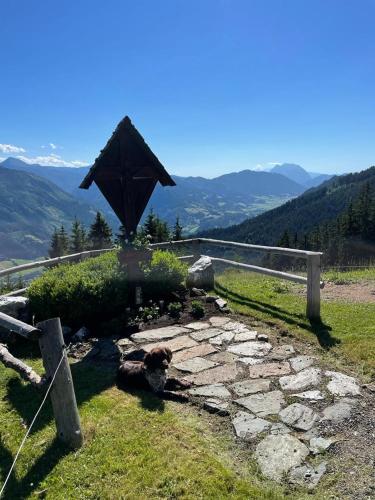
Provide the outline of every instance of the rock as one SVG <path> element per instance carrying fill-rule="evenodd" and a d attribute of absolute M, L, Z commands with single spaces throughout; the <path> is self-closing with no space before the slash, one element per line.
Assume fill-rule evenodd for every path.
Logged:
<path fill-rule="evenodd" d="M 213 337 L 209 339 L 209 343 L 220 346 L 224 344 L 230 343 L 233 339 L 234 337 L 234 333 L 230 331 L 226 331 L 215 337 Z"/>
<path fill-rule="evenodd" d="M 226 308 L 227 306 L 227 301 L 221 298 L 219 298 L 215 300 L 215 304 L 218 309 L 222 310 Z"/>
<path fill-rule="evenodd" d="M 270 433 L 271 434 L 273 435 L 286 434 L 290 433 L 291 431 L 286 425 L 280 422 L 276 423 L 274 423 L 271 428 Z"/>
<path fill-rule="evenodd" d="M 0 296 L 0 312 L 6 314 L 15 318 L 18 318 L 23 311 L 27 308 L 29 301 L 28 297 L 20 296 L 11 296 L 7 297 L 5 296 Z"/>
<path fill-rule="evenodd" d="M 186 328 L 178 326 L 168 326 L 166 327 L 158 328 L 135 333 L 135 334 L 131 335 L 131 339 L 136 342 L 159 341 L 176 337 L 176 336 L 188 333 L 190 332 Z"/>
<path fill-rule="evenodd" d="M 220 416 L 225 416 L 229 415 L 229 412 L 227 408 L 228 408 L 229 404 L 228 402 L 224 402 L 219 399 L 217 399 L 211 398 L 213 399 L 209 399 L 204 402 L 203 408 L 208 411 L 208 412 L 217 414 Z"/>
<path fill-rule="evenodd" d="M 209 356 L 209 360 L 219 363 L 232 363 L 236 361 L 237 360 L 237 356 L 225 350 L 225 351 L 216 352 L 216 353 Z"/>
<path fill-rule="evenodd" d="M 257 337 L 259 341 L 268 342 L 269 338 L 268 335 L 264 334 L 258 334 L 258 337 Z"/>
<path fill-rule="evenodd" d="M 90 336 L 90 334 L 89 330 L 85 327 L 82 327 L 72 336 L 71 341 L 76 343 L 77 342 L 81 342 L 86 339 Z"/>
<path fill-rule="evenodd" d="M 330 447 L 334 442 L 332 439 L 326 438 L 320 436 L 318 437 L 312 437 L 309 444 L 310 450 L 314 455 L 322 453 L 329 449 Z"/>
<path fill-rule="evenodd" d="M 286 473 L 292 468 L 300 465 L 309 454 L 308 448 L 295 437 L 288 434 L 283 434 L 279 435 L 270 435 L 260 442 L 256 448 L 255 455 L 263 475 L 270 479 L 281 482 L 285 473 Z"/>
<path fill-rule="evenodd" d="M 199 322 L 193 322 L 183 326 L 185 326 L 185 328 L 191 329 L 195 331 L 198 331 L 212 327 L 211 326 L 211 324 L 207 322 L 197 321 Z"/>
<path fill-rule="evenodd" d="M 204 289 L 201 289 L 193 287 L 190 292 L 190 295 L 195 297 L 204 296 L 206 295 L 206 293 Z"/>
<path fill-rule="evenodd" d="M 265 393 L 255 394 L 235 400 L 235 404 L 236 403 L 244 407 L 259 416 L 265 416 L 279 413 L 282 406 L 285 405 L 285 400 L 282 391 L 270 391 L 272 392 Z"/>
<path fill-rule="evenodd" d="M 269 390 L 270 386 L 270 380 L 260 379 L 256 380 L 252 379 L 253 380 L 245 380 L 234 384 L 229 387 L 239 396 L 245 396 L 249 394 L 254 394 L 260 392 L 265 392 Z"/>
<path fill-rule="evenodd" d="M 281 361 L 288 358 L 293 354 L 295 353 L 294 347 L 291 345 L 282 345 L 280 346 L 274 347 L 270 354 L 268 355 L 268 359 L 275 360 L 279 360 Z"/>
<path fill-rule="evenodd" d="M 338 372 L 326 371 L 325 374 L 327 377 L 331 377 L 331 381 L 328 383 L 327 388 L 333 395 L 342 396 L 353 395 L 351 396 L 361 395 L 359 386 L 355 378 L 348 376 Z"/>
<path fill-rule="evenodd" d="M 205 329 L 203 330 L 190 333 L 190 336 L 195 340 L 199 342 L 203 340 L 206 340 L 212 337 L 218 336 L 224 332 L 221 329 L 217 328 L 208 328 L 210 329 Z"/>
<path fill-rule="evenodd" d="M 272 348 L 272 344 L 265 342 L 250 341 L 234 345 L 228 347 L 228 351 L 238 355 L 249 357 L 261 357 L 266 355 Z"/>
<path fill-rule="evenodd" d="M 231 364 L 227 364 L 206 370 L 200 373 L 191 375 L 185 377 L 186 380 L 195 384 L 196 385 L 207 385 L 214 384 L 222 382 L 229 382 L 235 379 L 238 373 L 235 363 Z"/>
<path fill-rule="evenodd" d="M 110 360 L 120 358 L 120 354 L 121 354 L 118 346 L 112 341 L 108 339 L 101 339 L 96 343 L 95 347 L 97 347 L 101 350 L 98 356 L 103 360 Z"/>
<path fill-rule="evenodd" d="M 346 419 L 350 417 L 353 410 L 358 401 L 347 398 L 343 398 L 343 399 L 336 403 L 330 406 L 326 407 L 323 411 L 323 416 L 322 421 L 331 421 L 334 423 L 341 423 Z"/>
<path fill-rule="evenodd" d="M 375 393 L 375 383 L 370 383 L 366 384 L 363 384 L 363 387 L 370 392 Z"/>
<path fill-rule="evenodd" d="M 200 357 L 196 357 L 185 361 L 173 364 L 174 367 L 180 371 L 184 371 L 192 373 L 197 373 L 207 369 L 212 368 L 218 364 Z"/>
<path fill-rule="evenodd" d="M 279 381 L 280 385 L 283 390 L 302 390 L 308 387 L 318 385 L 321 381 L 321 370 L 317 368 L 308 368 L 296 374 L 287 376 L 281 377 Z"/>
<path fill-rule="evenodd" d="M 194 396 L 199 396 L 212 397 L 222 399 L 229 399 L 231 396 L 230 392 L 226 388 L 223 383 L 214 384 L 203 386 L 197 387 L 189 390 L 188 393 Z"/>
<path fill-rule="evenodd" d="M 168 347 L 173 352 L 179 351 L 183 349 L 198 346 L 198 343 L 192 339 L 187 335 L 183 335 L 174 338 L 170 340 L 142 345 L 141 347 L 147 352 L 154 348 L 158 346 Z"/>
<path fill-rule="evenodd" d="M 279 412 L 279 416 L 282 421 L 286 424 L 291 426 L 297 429 L 306 431 L 312 428 L 315 423 L 318 419 L 318 415 L 314 411 L 307 407 L 298 403 L 295 403 L 290 405 L 286 408 Z"/>
<path fill-rule="evenodd" d="M 250 365 L 251 366 L 256 364 L 260 364 L 264 362 L 264 359 L 260 358 L 244 357 L 240 357 L 242 358 L 238 358 L 237 361 L 242 363 L 246 365 Z"/>
<path fill-rule="evenodd" d="M 204 298 L 205 302 L 208 303 L 214 303 L 219 297 L 211 295 L 206 295 Z"/>
<path fill-rule="evenodd" d="M 251 378 L 262 378 L 267 377 L 278 376 L 283 375 L 290 372 L 290 366 L 288 362 L 276 362 L 274 363 L 267 363 L 254 365 L 249 367 L 249 374 Z"/>
<path fill-rule="evenodd" d="M 122 338 L 124 339 L 120 339 L 117 341 L 117 345 L 122 353 L 125 353 L 136 348 L 135 347 L 136 345 L 131 340 L 127 338 Z"/>
<path fill-rule="evenodd" d="M 312 489 L 316 487 L 321 478 L 326 471 L 326 464 L 327 463 L 323 462 L 316 467 L 304 465 L 296 468 L 292 469 L 290 473 L 289 482 L 293 484 L 298 484 L 298 485 L 307 487 L 308 489 Z"/>
<path fill-rule="evenodd" d="M 69 341 L 72 336 L 72 328 L 68 327 L 70 326 L 62 326 L 62 331 L 63 337 L 65 341 Z"/>
<path fill-rule="evenodd" d="M 174 363 L 182 362 L 192 358 L 199 357 L 203 357 L 210 354 L 214 353 L 218 350 L 210 344 L 206 343 L 204 344 L 199 344 L 193 347 L 179 351 L 173 354 L 173 359 Z M 212 358 L 212 361 L 218 362 L 218 361 Z"/>
<path fill-rule="evenodd" d="M 325 396 L 318 390 L 309 390 L 311 391 L 306 391 L 301 393 L 293 394 L 291 396 L 309 400 L 313 403 L 314 402 L 325 399 Z"/>
<path fill-rule="evenodd" d="M 257 338 L 257 331 L 251 331 L 247 329 L 245 329 L 236 334 L 235 332 L 234 341 L 235 342 L 244 342 L 254 340 L 258 339 Z"/>
<path fill-rule="evenodd" d="M 227 323 L 230 322 L 230 318 L 223 316 L 214 316 L 210 318 L 209 321 L 213 327 L 221 327 Z"/>
<path fill-rule="evenodd" d="M 316 362 L 316 358 L 315 358 L 311 356 L 302 355 L 290 359 L 289 361 L 293 369 L 293 370 L 298 372 L 305 369 L 309 367 Z"/>
<path fill-rule="evenodd" d="M 266 420 L 256 417 L 251 414 L 246 412 L 240 411 L 235 416 L 232 421 L 236 434 L 239 437 L 246 440 L 250 440 L 257 436 L 260 433 L 270 428 L 271 424 Z"/>
<path fill-rule="evenodd" d="M 248 329 L 246 325 L 240 322 L 234 321 L 230 321 L 222 326 L 223 330 L 229 331 L 233 331 L 235 333 L 245 332 L 249 330 Z"/>
<path fill-rule="evenodd" d="M 214 271 L 211 259 L 207 256 L 201 256 L 188 270 L 188 275 L 186 280 L 186 284 L 188 288 L 192 288 L 207 289 L 209 290 L 214 288 Z"/>

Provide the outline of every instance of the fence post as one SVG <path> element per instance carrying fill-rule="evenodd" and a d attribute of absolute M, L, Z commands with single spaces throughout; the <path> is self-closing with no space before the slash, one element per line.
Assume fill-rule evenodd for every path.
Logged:
<path fill-rule="evenodd" d="M 321 271 L 320 260 L 320 255 L 318 254 L 316 255 L 307 255 L 307 308 L 306 313 L 307 317 L 311 320 L 320 320 L 320 275 Z"/>
<path fill-rule="evenodd" d="M 192 251 L 194 258 L 193 257 L 193 262 L 196 262 L 201 257 L 200 252 L 200 241 L 197 239 L 193 241 L 192 246 Z"/>
<path fill-rule="evenodd" d="M 53 376 L 60 361 L 63 355 L 63 359 L 55 379 L 50 395 L 56 424 L 58 438 L 74 449 L 81 447 L 83 443 L 83 439 L 73 383 L 70 368 L 67 357 L 59 318 L 54 318 L 38 323 L 37 327 L 42 331 L 42 335 L 39 340 L 39 344 L 46 373 L 47 380 Z"/>

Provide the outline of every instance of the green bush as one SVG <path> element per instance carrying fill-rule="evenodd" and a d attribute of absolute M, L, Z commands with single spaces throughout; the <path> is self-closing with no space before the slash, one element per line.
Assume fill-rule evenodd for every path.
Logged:
<path fill-rule="evenodd" d="M 37 321 L 59 316 L 63 324 L 76 328 L 83 325 L 94 328 L 102 321 L 108 321 L 124 312 L 127 301 L 127 284 L 126 275 L 120 266 L 115 252 L 110 252 L 95 258 L 89 259 L 76 264 L 63 264 L 49 270 L 32 282 L 28 292 L 31 309 Z"/>
<path fill-rule="evenodd" d="M 191 304 L 191 313 L 193 317 L 198 319 L 203 317 L 205 313 L 204 308 L 201 302 L 197 300 L 193 300 Z"/>
<path fill-rule="evenodd" d="M 158 250 L 153 253 L 151 261 L 149 265 L 145 266 L 144 270 L 145 276 L 145 286 L 144 295 L 149 298 L 155 299 L 157 298 L 170 296 L 170 294 L 178 289 L 185 279 L 187 275 L 187 265 L 180 261 L 174 253 Z"/>
<path fill-rule="evenodd" d="M 182 310 L 182 306 L 181 303 L 177 302 L 173 302 L 169 304 L 167 308 L 169 316 L 175 319 L 179 318 L 181 314 Z"/>

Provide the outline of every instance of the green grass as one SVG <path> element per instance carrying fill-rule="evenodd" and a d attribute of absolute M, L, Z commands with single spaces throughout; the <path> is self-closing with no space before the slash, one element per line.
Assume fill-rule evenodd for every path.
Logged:
<path fill-rule="evenodd" d="M 251 462 L 236 468 L 228 440 L 213 433 L 206 420 L 197 417 L 189 406 L 163 402 L 150 394 L 142 393 L 131 395 L 118 390 L 113 384 L 113 375 L 104 370 L 81 363 L 72 365 L 72 369 L 85 438 L 85 446 L 77 452 L 69 452 L 54 438 L 55 430 L 50 407 L 43 410 L 18 460 L 15 471 L 7 488 L 5 498 L 94 499 L 120 498 L 133 499 L 159 498 L 168 499 L 284 499 L 281 488 L 260 482 L 256 475 L 255 467 Z M 38 406 L 42 396 L 28 385 L 22 382 L 14 372 L 0 365 L 0 485 L 2 483 L 25 432 L 24 424 L 28 425 Z M 32 364 L 40 370 L 40 361 L 28 359 Z"/>
<path fill-rule="evenodd" d="M 359 282 L 365 280 L 375 280 L 375 267 L 371 267 L 373 268 L 355 269 L 344 271 L 339 271 L 333 270 L 323 273 L 323 279 L 326 281 L 330 281 L 339 284 L 354 283 Z"/>
<path fill-rule="evenodd" d="M 301 338 L 318 344 L 327 351 L 348 363 L 359 374 L 368 378 L 375 373 L 375 303 L 322 302 L 322 319 L 320 323 L 311 324 L 305 316 L 306 300 L 304 295 L 295 293 L 295 287 L 276 279 L 271 279 L 248 272 L 228 271 L 217 277 L 216 284 L 217 292 L 223 297 L 227 298 L 230 306 L 234 311 L 254 317 L 287 329 Z M 372 274 L 362 273 L 367 277 Z"/>

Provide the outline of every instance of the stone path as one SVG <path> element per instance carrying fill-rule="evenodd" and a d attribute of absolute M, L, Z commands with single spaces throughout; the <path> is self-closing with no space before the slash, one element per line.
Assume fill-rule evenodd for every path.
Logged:
<path fill-rule="evenodd" d="M 288 482 L 314 488 L 327 469 L 327 455 L 320 462 L 313 458 L 327 452 L 336 440 L 327 434 L 324 423 L 342 423 L 349 417 L 361 397 L 361 389 L 357 380 L 342 373 L 323 370 L 313 356 L 299 355 L 291 344 L 272 345 L 267 335 L 250 329 L 244 324 L 224 316 L 214 316 L 208 321 L 194 322 L 187 325 L 167 327 L 140 332 L 133 335 L 124 352 L 141 347 L 147 351 L 158 345 L 168 345 L 173 352 L 172 370 L 176 375 L 193 383 L 189 393 L 205 410 L 231 420 L 236 438 L 247 442 L 264 476 L 279 482 L 287 477 Z"/>

